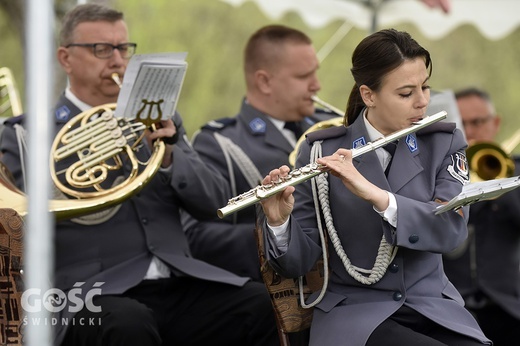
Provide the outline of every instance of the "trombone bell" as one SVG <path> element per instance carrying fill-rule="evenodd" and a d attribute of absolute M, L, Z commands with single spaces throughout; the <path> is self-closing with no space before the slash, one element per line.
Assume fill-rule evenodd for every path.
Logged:
<path fill-rule="evenodd" d="M 505 178 L 513 176 L 515 167 L 514 161 L 513 160 L 506 151 L 496 144 L 491 142 L 476 142 L 467 148 L 466 152 L 470 170 L 470 176 L 472 181 L 484 181 Z"/>

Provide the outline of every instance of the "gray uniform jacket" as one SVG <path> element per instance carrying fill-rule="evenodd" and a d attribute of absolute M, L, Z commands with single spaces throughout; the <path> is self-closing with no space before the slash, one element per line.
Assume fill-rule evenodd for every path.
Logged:
<path fill-rule="evenodd" d="M 226 201 L 228 194 L 224 180 L 202 162 L 186 140 L 185 132 L 179 116 L 175 114 L 174 121 L 180 134 L 178 142 L 174 146 L 173 163 L 170 169 L 160 171 L 138 194 L 122 203 L 118 212 L 109 220 L 93 226 L 86 226 L 70 221 L 59 222 L 56 226 L 55 247 L 55 276 L 54 286 L 67 292 L 76 282 L 84 282 L 84 292 L 96 282 L 103 282 L 101 294 L 119 294 L 138 284 L 145 277 L 153 255 L 165 262 L 174 274 L 241 286 L 248 280 L 193 258 L 190 252 L 189 245 L 181 225 L 179 210 L 180 206 L 200 219 L 214 217 L 216 209 Z M 12 124 L 24 120 L 20 118 L 11 120 L 5 128 L 0 145 L 3 155 L 2 160 L 12 172 L 19 186 L 22 182 L 18 148 Z M 68 114 L 68 119 L 81 111 L 63 96 L 56 107 L 56 117 Z M 58 344 L 65 333 L 65 329 L 60 322 L 57 337 Z M 56 131 L 68 120 L 64 119 L 56 122 Z M 143 150 L 150 152 L 145 146 L 138 155 L 142 160 Z M 70 317 L 64 308 L 64 317 Z"/>
<path fill-rule="evenodd" d="M 227 182 L 234 187 L 233 197 L 252 188 L 238 167 L 236 162 L 232 160 L 232 167 L 228 166 L 223 149 L 218 143 L 215 136 L 221 135 L 229 139 L 242 150 L 245 155 L 250 159 L 262 178 L 272 169 L 289 164 L 289 154 L 293 151 L 293 147 L 267 116 L 243 100 L 239 114 L 232 118 L 226 118 L 211 122 L 203 127 L 192 139 L 193 146 L 203 160 L 226 178 Z M 249 207 L 222 220 L 218 219 L 215 212 L 215 219 L 197 222 L 193 219 L 186 222 L 186 230 L 194 256 L 231 271 L 240 275 L 250 276 L 257 281 L 261 281 L 257 248 L 253 232 L 255 225 L 254 207 Z M 305 131 L 316 122 L 338 116 L 322 110 L 317 110 L 316 114 L 300 122 L 301 130 Z M 254 186 L 258 185 L 261 181 L 256 181 Z"/>
<path fill-rule="evenodd" d="M 329 240 L 329 261 L 330 277 L 328 289 L 322 301 L 315 307 L 311 330 L 311 345 L 342 345 L 347 339 L 350 346 L 364 346 L 373 330 L 404 304 L 437 323 L 451 330 L 488 342 L 471 314 L 465 309 L 460 295 L 444 274 L 441 253 L 451 251 L 466 238 L 468 208 L 464 208 L 464 218 L 454 211 L 437 216 L 433 212 L 437 204 L 433 200 L 447 201 L 461 192 L 463 179 L 459 181 L 466 171 L 464 152 L 466 143 L 461 133 L 452 123 L 432 124 L 421 134 L 411 134 L 399 141 L 387 179 L 375 152 L 369 152 L 354 158 L 354 165 L 365 178 L 381 188 L 394 193 L 397 203 L 397 229 L 393 228 L 376 213 L 371 205 L 352 194 L 338 178 L 329 175 L 329 201 L 334 224 L 343 247 L 353 265 L 367 269 L 373 267 L 383 233 L 388 242 L 398 247 L 397 255 L 380 281 L 372 285 L 361 284 L 349 275 Z M 310 181 L 295 186 L 295 206 L 290 222 L 290 238 L 286 253 L 279 254 L 266 237 L 268 259 L 276 271 L 286 277 L 298 277 L 309 271 L 322 253 L 318 232 Z M 331 155 L 339 148 L 354 148 L 356 143 L 368 142 L 368 135 L 361 115 L 349 128 L 336 128 L 323 130 L 307 137 L 308 142 L 324 139 L 322 144 L 323 156 Z M 303 145 L 296 166 L 308 164 L 310 145 Z M 264 224 L 264 233 L 267 238 L 268 230 Z"/>
<path fill-rule="evenodd" d="M 492 301 L 485 304 L 497 304 L 511 315 L 520 320 L 520 189 L 516 189 L 496 199 L 475 203 L 470 206 L 470 216 L 468 224 L 469 234 L 467 241 L 456 250 L 444 256 L 444 264 L 446 273 L 465 299 L 469 307 L 477 308 L 479 305 L 471 305 L 471 298 L 481 290 Z M 520 174 L 520 160 L 516 158 L 516 175 Z"/>

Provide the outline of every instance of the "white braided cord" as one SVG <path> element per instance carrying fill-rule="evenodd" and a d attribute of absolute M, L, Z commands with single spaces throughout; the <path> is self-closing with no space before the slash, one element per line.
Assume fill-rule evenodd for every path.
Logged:
<path fill-rule="evenodd" d="M 383 234 L 378 250 L 374 265 L 372 269 L 366 269 L 355 266 L 351 263 L 342 245 L 334 225 L 329 202 L 329 187 L 326 175 L 322 174 L 315 177 L 318 187 L 319 195 L 319 199 L 325 222 L 326 227 L 331 241 L 336 252 L 340 258 L 345 268 L 349 275 L 359 282 L 366 285 L 371 285 L 377 283 L 385 274 L 389 265 L 394 259 L 397 253 L 398 248 L 389 244 Z"/>
<path fill-rule="evenodd" d="M 328 257 L 326 240 L 324 231 L 322 225 L 320 209 L 317 193 L 316 177 L 312 177 L 311 184 L 315 209 L 320 239 L 322 246 L 323 265 L 324 269 L 324 275 L 323 284 L 319 295 L 312 303 L 308 304 L 305 303 L 303 293 L 303 277 L 299 276 L 299 281 L 300 303 L 303 308 L 310 308 L 314 306 L 320 302 L 325 295 L 328 284 L 329 277 L 328 264 Z M 317 144 L 315 143 L 312 148 L 310 158 L 310 162 L 315 162 L 316 159 L 322 155 L 321 146 L 321 141 Z M 327 173 L 323 173 L 322 175 L 327 175 Z"/>

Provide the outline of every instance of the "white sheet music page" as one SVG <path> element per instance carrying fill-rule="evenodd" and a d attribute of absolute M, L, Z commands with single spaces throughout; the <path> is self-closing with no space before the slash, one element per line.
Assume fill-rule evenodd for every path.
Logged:
<path fill-rule="evenodd" d="M 463 188 L 461 193 L 446 204 L 438 207 L 434 210 L 436 215 L 443 213 L 450 210 L 456 210 L 464 206 L 485 200 L 493 199 L 520 186 L 520 176 L 514 176 L 516 177 L 497 179 L 467 184 Z"/>
<path fill-rule="evenodd" d="M 174 114 L 186 72 L 187 66 L 186 58 L 187 54 L 185 51 L 181 53 L 165 53 L 134 55 L 131 59 L 127 67 L 124 77 L 115 112 L 115 117 L 124 117 L 132 119 L 138 119 L 148 125 L 159 120 L 165 120 L 169 118 Z"/>

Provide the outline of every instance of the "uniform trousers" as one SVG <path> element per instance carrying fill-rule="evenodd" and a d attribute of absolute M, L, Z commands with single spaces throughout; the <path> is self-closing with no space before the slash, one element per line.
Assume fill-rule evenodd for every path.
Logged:
<path fill-rule="evenodd" d="M 486 336 L 493 341 L 493 346 L 508 346 L 520 343 L 520 321 L 502 309 L 502 308 L 495 304 L 490 304 L 486 306 L 478 309 L 468 309 L 473 313 Z"/>
<path fill-rule="evenodd" d="M 101 312 L 91 312 L 86 309 L 81 310 L 75 317 L 76 321 L 93 319 L 94 325 L 89 324 L 70 326 L 62 346 L 112 346 L 197 345 L 253 345 L 264 346 L 279 345 L 274 314 L 266 288 L 262 283 L 250 282 L 241 287 L 184 277 L 153 280 L 146 280 L 121 295 L 109 295 L 95 296 L 93 303 L 101 308 Z"/>
<path fill-rule="evenodd" d="M 446 346 L 474 346 L 483 345 L 479 341 L 467 336 L 454 332 L 439 325 L 423 316 L 414 310 L 406 306 L 402 306 L 399 310 L 378 326 L 370 336 L 366 346 Z"/>

